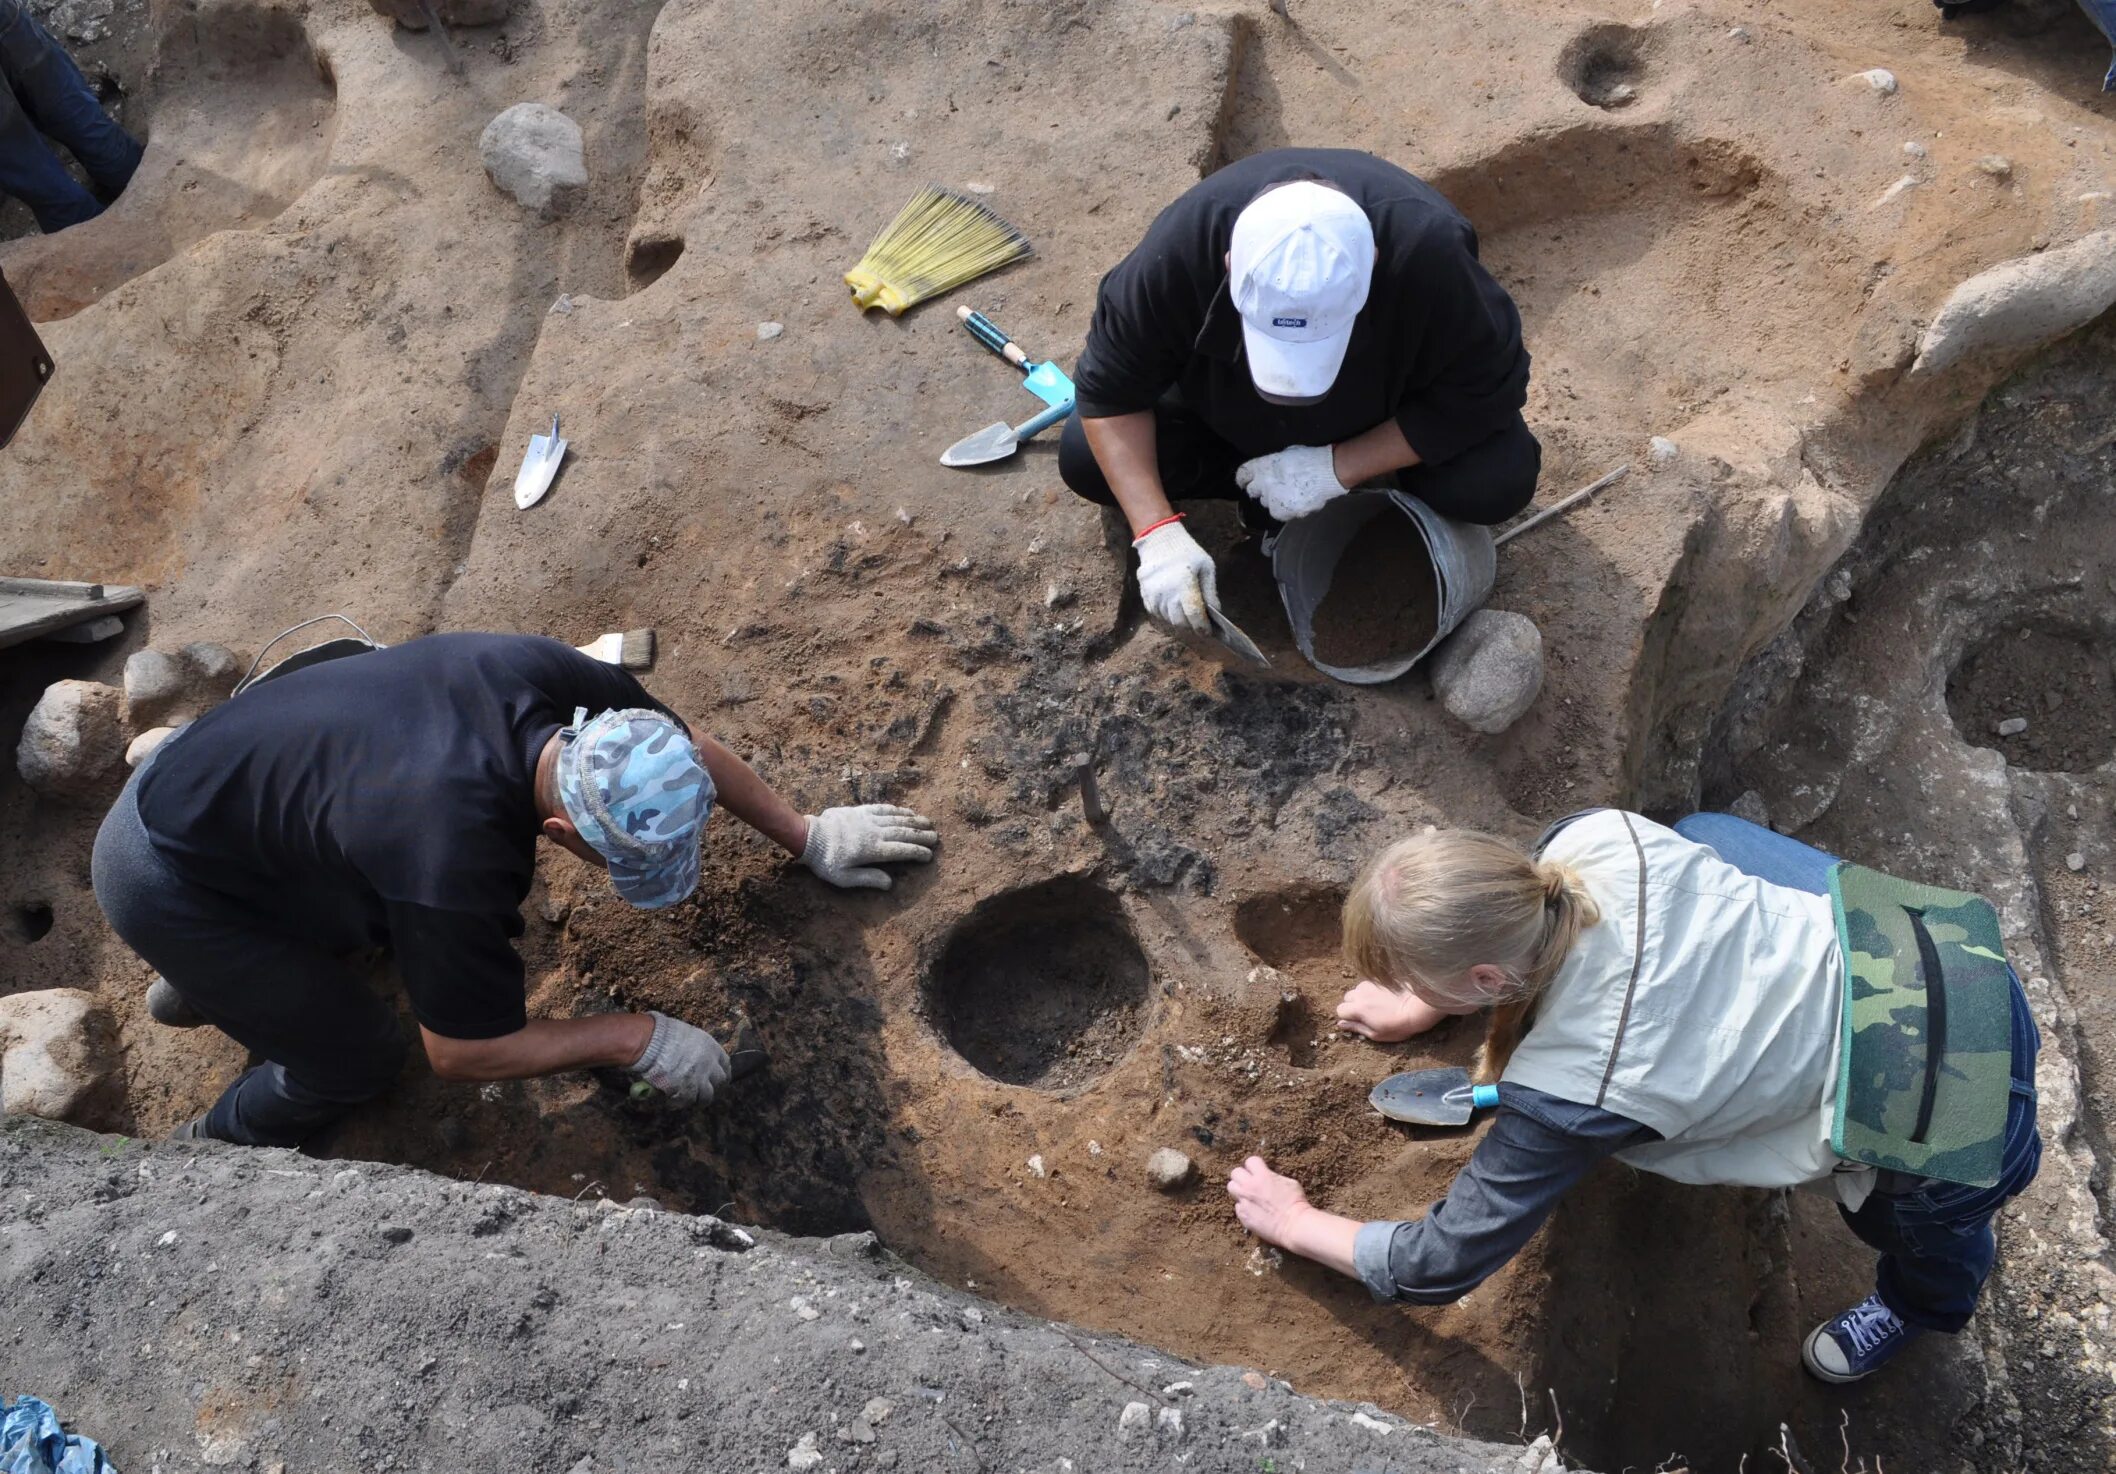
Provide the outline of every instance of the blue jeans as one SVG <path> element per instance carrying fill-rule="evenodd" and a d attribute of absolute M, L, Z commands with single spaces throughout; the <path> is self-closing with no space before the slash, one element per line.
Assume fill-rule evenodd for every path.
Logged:
<path fill-rule="evenodd" d="M 1895 1192 L 1876 1190 L 1857 1211 L 1839 1209 L 1850 1229 L 1880 1253 L 1876 1288 L 1883 1303 L 1907 1324 L 1952 1334 L 1966 1325 L 1995 1262 L 1996 1244 L 1990 1222 L 2001 1207 L 2035 1180 L 2042 1151 L 2037 1133 L 2034 1077 L 2040 1037 L 2016 975 L 2013 988 L 2012 1085 L 2000 1179 L 1992 1188 L 1978 1188 L 1930 1180 L 1911 1181 Z M 1767 882 L 1814 894 L 1825 894 L 1834 856 L 1727 814 L 1698 814 L 1678 822 L 1675 831 L 1716 851 L 1729 865 Z"/>
<path fill-rule="evenodd" d="M 114 198 L 129 182 L 142 156 L 142 147 L 105 114 L 95 94 L 63 47 L 29 14 L 20 0 L 0 0 L 0 189 L 26 202 L 47 234 L 96 216 L 105 205 L 69 173 L 46 141 L 46 136 L 69 148 L 104 198 Z"/>

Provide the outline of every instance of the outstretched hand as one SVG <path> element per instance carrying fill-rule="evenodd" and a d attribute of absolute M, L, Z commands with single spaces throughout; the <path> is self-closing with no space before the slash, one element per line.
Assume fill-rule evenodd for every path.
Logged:
<path fill-rule="evenodd" d="M 818 876 L 840 888 L 890 889 L 892 877 L 878 866 L 887 863 L 930 863 L 939 837 L 930 819 L 909 809 L 884 803 L 830 808 L 808 818 L 808 834 L 801 861 Z"/>
<path fill-rule="evenodd" d="M 1290 1234 L 1298 1218 L 1313 1211 L 1299 1182 L 1272 1171 L 1261 1157 L 1250 1156 L 1230 1174 L 1226 1191 L 1235 1199 L 1237 1217 L 1245 1229 L 1276 1248 L 1293 1249 Z"/>
<path fill-rule="evenodd" d="M 1344 995 L 1336 1011 L 1338 1028 L 1376 1042 L 1398 1042 L 1425 1032 L 1452 1015 L 1424 1002 L 1407 991 L 1400 992 L 1369 980 L 1362 981 Z"/>

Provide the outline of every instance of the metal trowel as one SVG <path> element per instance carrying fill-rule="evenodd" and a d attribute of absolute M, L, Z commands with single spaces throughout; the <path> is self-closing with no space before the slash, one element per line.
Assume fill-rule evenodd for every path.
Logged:
<path fill-rule="evenodd" d="M 564 459 L 569 444 L 559 435 L 559 417 L 554 415 L 549 434 L 532 435 L 514 486 L 514 498 L 519 509 L 534 506 L 548 492 Z"/>
<path fill-rule="evenodd" d="M 1263 666 L 1268 666 L 1272 663 L 1250 637 L 1215 605 L 1208 602 L 1207 610 L 1214 634 L 1219 643 L 1242 659 Z"/>
<path fill-rule="evenodd" d="M 940 457 L 941 465 L 952 468 L 965 468 L 994 462 L 1012 455 L 1021 442 L 1070 416 L 1074 403 L 1069 399 L 1062 403 L 1051 406 L 1017 426 L 1010 426 L 1004 421 L 997 422 L 955 443 Z"/>
<path fill-rule="evenodd" d="M 1444 1067 L 1400 1073 L 1387 1077 L 1370 1092 L 1370 1104 L 1386 1118 L 1415 1125 L 1457 1127 L 1469 1124 L 1475 1110 L 1497 1105 L 1500 1091 L 1496 1085 L 1472 1085 L 1467 1069 Z"/>

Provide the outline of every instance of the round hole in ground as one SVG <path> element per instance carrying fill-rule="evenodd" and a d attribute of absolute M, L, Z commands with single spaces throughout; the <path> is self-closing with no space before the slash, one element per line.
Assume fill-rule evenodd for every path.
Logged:
<path fill-rule="evenodd" d="M 1336 957 L 1341 945 L 1341 915 L 1345 893 L 1328 886 L 1298 886 L 1256 894 L 1244 900 L 1236 907 L 1235 928 L 1238 939 L 1260 960 L 1280 970 L 1291 971 L 1303 963 Z"/>
<path fill-rule="evenodd" d="M 1956 727 L 1969 744 L 1999 751 L 2012 766 L 2030 770 L 2078 772 L 2098 767 L 2116 753 L 2116 676 L 2102 639 L 2087 632 L 2058 625 L 2019 622 L 1996 629 L 1972 644 L 1947 680 L 1947 703 Z"/>
<path fill-rule="evenodd" d="M 1142 1031 L 1151 971 L 1116 898 L 1092 882 L 1066 876 L 986 900 L 952 930 L 927 976 L 928 1001 L 939 1032 L 963 1059 L 993 1080 L 1054 1091 L 1077 1088 L 1105 1074 L 1127 1053 Z"/>
<path fill-rule="evenodd" d="M 1624 25 L 1607 23 L 1591 26 L 1569 42 L 1559 58 L 1558 75 L 1584 102 L 1601 109 L 1624 107 L 1637 99 L 1646 71 L 1644 37 L 1637 31 Z"/>
<path fill-rule="evenodd" d="M 19 943 L 32 944 L 40 940 L 52 930 L 54 923 L 54 914 L 50 905 L 40 900 L 16 905 L 9 916 L 9 931 Z"/>

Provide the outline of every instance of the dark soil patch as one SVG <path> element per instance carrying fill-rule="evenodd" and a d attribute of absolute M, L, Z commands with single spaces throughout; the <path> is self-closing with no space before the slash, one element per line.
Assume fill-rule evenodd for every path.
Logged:
<path fill-rule="evenodd" d="M 2041 771 L 2079 772 L 2098 767 L 2116 753 L 2116 674 L 2107 655 L 2089 638 L 2028 626 L 2002 628 L 1972 650 L 1948 679 L 1947 701 L 1957 727 L 1970 744 L 1999 750 L 2015 767 Z M 2000 726 L 2023 719 L 2026 729 L 2000 736 Z"/>
<path fill-rule="evenodd" d="M 1368 667 L 1406 659 L 1420 652 L 1435 634 L 1438 618 L 1438 593 L 1430 551 L 1415 524 L 1392 509 L 1383 509 L 1366 524 L 1345 551 L 1313 618 L 1313 649 L 1318 661 L 1342 668 Z"/>
<path fill-rule="evenodd" d="M 930 1000 L 940 1032 L 963 1058 L 994 1080 L 1053 1091 L 1071 1089 L 1101 1076 L 1128 1051 L 1139 1035 L 1150 979 L 1147 963 L 1114 897 L 1085 881 L 1062 879 L 986 901 L 949 937 L 930 975 Z"/>

